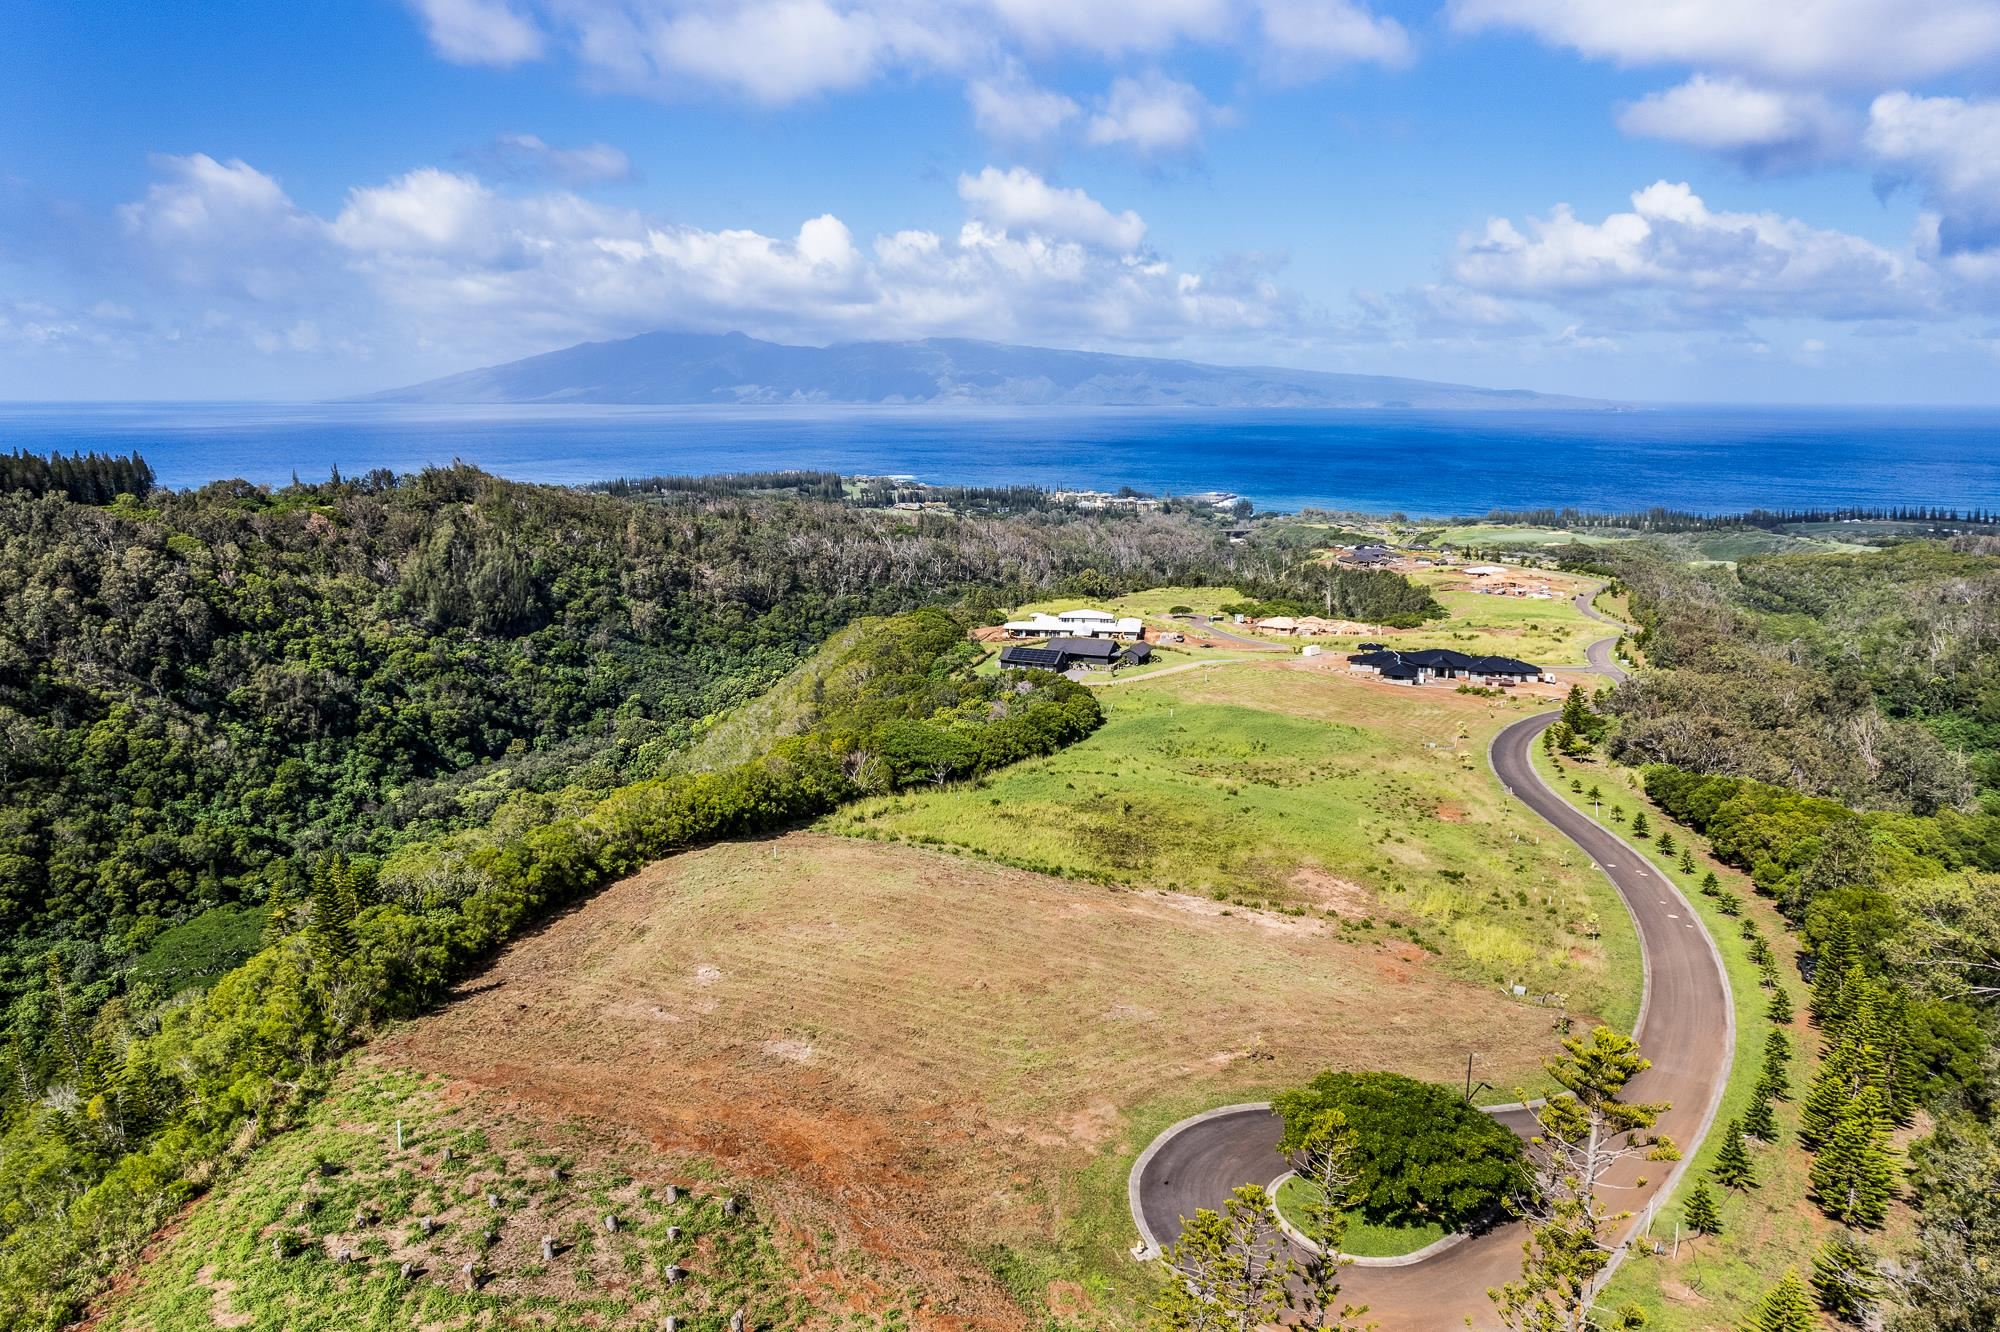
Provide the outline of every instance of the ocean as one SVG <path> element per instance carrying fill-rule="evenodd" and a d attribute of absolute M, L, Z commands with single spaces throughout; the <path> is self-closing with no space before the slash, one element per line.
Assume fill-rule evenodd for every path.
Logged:
<path fill-rule="evenodd" d="M 1321 508 L 1443 516 L 1552 505 L 1613 512 L 1659 505 L 1711 514 L 1766 508 L 1904 504 L 2000 508 L 2000 409 L 1675 407 L 1615 412 L 1431 412 L 1358 410 L 789 408 L 143 404 L 0 404 L 0 450 L 141 452 L 164 484 L 182 489 L 229 477 L 269 484 L 386 467 L 400 472 L 461 459 L 511 479 L 572 484 L 635 476 L 792 468 L 913 477 L 929 483 L 1137 489 L 1153 493 L 1236 492 L 1264 511 Z"/>

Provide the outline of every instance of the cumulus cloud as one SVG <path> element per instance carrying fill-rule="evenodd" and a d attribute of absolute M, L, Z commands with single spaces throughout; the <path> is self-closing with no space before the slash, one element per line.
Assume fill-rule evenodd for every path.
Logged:
<path fill-rule="evenodd" d="M 1649 95 L 1623 109 L 1617 122 L 1626 133 L 1676 142 L 1730 156 L 1752 171 L 1793 170 L 1832 160 L 1852 151 L 1858 133 L 1852 119 L 1821 94 L 1761 87 L 1732 76 L 1697 75 L 1681 85 Z"/>
<path fill-rule="evenodd" d="M 206 310 L 199 330 L 181 320 L 172 331 L 280 355 L 312 347 L 329 356 L 401 356 L 418 347 L 456 364 L 516 355 L 567 340 L 620 335 L 660 326 L 731 329 L 802 341 L 957 334 L 1071 344 L 1086 341 L 1162 344 L 1195 335 L 1228 337 L 1290 327 L 1301 317 L 1266 265 L 1232 261 L 1203 272 L 1181 268 L 1147 249 L 1144 219 L 1020 168 L 964 174 L 956 184 L 966 218 L 954 232 L 912 228 L 861 238 L 832 213 L 808 218 L 789 234 L 671 223 L 559 189 L 512 193 L 466 172 L 428 166 L 352 190 L 328 218 L 299 207 L 275 179 L 242 162 L 196 157 L 158 159 L 159 181 L 120 212 L 122 230 L 146 258 L 150 280 L 172 289 L 156 310 Z M 49 343 L 81 337 L 82 316 L 9 313 L 7 337 Z M 174 320 L 161 318 L 151 335 L 166 336 Z"/>
<path fill-rule="evenodd" d="M 1072 97 L 1036 85 L 1016 62 L 1012 62 L 997 76 L 975 80 L 967 86 L 967 96 L 978 130 L 992 138 L 1008 142 L 1025 143 L 1046 139 L 1080 114 L 1081 108 Z"/>
<path fill-rule="evenodd" d="M 884 76 L 943 73 L 963 77 L 980 128 L 997 137 L 1031 139 L 1075 115 L 1063 93 L 1038 90 L 1018 73 L 1024 61 L 1082 56 L 1108 60 L 1193 46 L 1251 53 L 1284 72 L 1301 76 L 1348 62 L 1408 63 L 1413 51 L 1405 28 L 1354 0 L 975 0 L 411 0 L 440 55 L 464 63 L 513 64 L 559 48 L 575 58 L 594 83 L 662 97 L 685 97 L 716 87 L 760 103 L 779 104 L 863 86 Z"/>
<path fill-rule="evenodd" d="M 1987 0 L 1664 0 L 1453 0 L 1451 21 L 1460 31 L 1513 28 L 1587 55 L 1633 65 L 1670 63 L 1733 71 L 1780 83 L 1811 84 L 1832 82 L 1875 86 L 1972 67 L 2000 54 L 2000 4 Z"/>
<path fill-rule="evenodd" d="M 1311 72 L 1328 65 L 1371 62 L 1393 67 L 1407 65 L 1415 55 L 1407 30 L 1394 19 L 1376 15 L 1349 0 L 1261 0 L 1259 14 L 1262 30 L 1280 67 L 1293 75 Z"/>
<path fill-rule="evenodd" d="M 532 133 L 505 133 L 469 155 L 479 165 L 497 175 L 519 179 L 546 179 L 577 186 L 622 180 L 631 176 L 631 165 L 626 152 L 613 145 L 599 142 L 567 147 L 550 144 Z"/>
<path fill-rule="evenodd" d="M 1113 82 L 1098 113 L 1091 117 L 1086 134 L 1090 143 L 1101 145 L 1126 145 L 1146 155 L 1186 150 L 1198 143 L 1211 110 L 1204 96 L 1194 87 L 1153 70 L 1141 78 L 1121 77 Z"/>
<path fill-rule="evenodd" d="M 509 66 L 541 56 L 545 38 L 537 25 L 504 0 L 412 0 L 432 44 L 441 56 L 456 63 Z"/>
<path fill-rule="evenodd" d="M 1566 204 L 1520 228 L 1506 218 L 1492 218 L 1482 234 L 1462 238 L 1453 268 L 1458 280 L 1472 289 L 1558 303 L 1616 303 L 1628 297 L 1652 302 L 1632 317 L 1652 318 L 1664 311 L 1689 322 L 1729 324 L 1757 316 L 1880 319 L 1932 314 L 1940 306 L 1936 275 L 1914 257 L 1885 249 L 1859 237 L 1774 214 L 1713 211 L 1688 185 L 1660 181 L 1632 194 L 1632 211 L 1609 214 L 1599 222 L 1584 221 Z"/>
<path fill-rule="evenodd" d="M 1016 167 L 1005 172 L 989 165 L 976 176 L 960 174 L 957 191 L 976 216 L 1004 228 L 1021 229 L 1043 235 L 1080 240 L 1122 254 L 1137 250 L 1143 240 L 1147 224 L 1131 209 L 1115 214 L 1081 189 L 1053 187 L 1025 168 Z"/>
<path fill-rule="evenodd" d="M 2000 100 L 1924 97 L 1898 92 L 1879 96 L 1871 105 L 1865 141 L 1888 184 L 1913 183 L 1937 212 L 1933 237 L 1938 252 L 1949 257 L 2000 250 Z"/>

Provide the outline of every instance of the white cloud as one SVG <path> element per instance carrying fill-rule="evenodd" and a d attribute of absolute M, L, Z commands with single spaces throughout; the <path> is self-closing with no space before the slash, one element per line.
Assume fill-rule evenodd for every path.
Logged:
<path fill-rule="evenodd" d="M 641 51 L 648 57 L 654 80 L 686 75 L 730 88 L 763 103 L 780 104 L 818 93 L 862 86 L 891 64 L 922 68 L 956 63 L 964 52 L 954 28 L 920 6 L 890 5 L 841 7 L 826 0 L 742 0 L 738 3 L 691 6 L 640 27 Z"/>
<path fill-rule="evenodd" d="M 954 334 L 1074 345 L 1082 341 L 1165 344 L 1193 335 L 1238 336 L 1289 327 L 1299 319 L 1295 302 L 1260 266 L 1224 264 L 1208 272 L 1187 271 L 1144 249 L 1145 221 L 1027 171 L 988 169 L 957 182 L 967 219 L 954 233 L 912 228 L 859 239 L 831 213 L 809 218 L 789 235 L 668 223 L 559 190 L 511 194 L 466 173 L 427 167 L 351 191 L 330 219 L 300 208 L 272 178 L 245 164 L 197 157 L 159 159 L 160 181 L 122 212 L 125 230 L 168 293 L 146 310 L 205 313 L 194 322 L 168 315 L 136 321 L 130 339 L 186 337 L 218 349 L 230 341 L 273 356 L 317 348 L 326 358 L 402 359 L 418 347 L 447 364 L 497 359 L 569 341 L 672 325 L 808 341 Z M 7 337 L 54 345 L 92 322 L 79 315 L 29 317 L 9 314 Z"/>
<path fill-rule="evenodd" d="M 1415 56 L 1407 31 L 1395 19 L 1378 16 L 1350 0 L 1262 0 L 1258 6 L 1262 30 L 1283 68 L 1296 73 L 1332 64 L 1371 62 L 1393 67 L 1407 65 Z"/>
<path fill-rule="evenodd" d="M 1025 168 L 1016 167 L 1005 172 L 989 165 L 976 176 L 960 174 L 957 191 L 976 216 L 1003 228 L 1021 229 L 1047 236 L 1079 240 L 1122 254 L 1137 250 L 1145 237 L 1146 223 L 1131 209 L 1115 214 L 1081 189 L 1053 187 Z"/>
<path fill-rule="evenodd" d="M 1067 95 L 1035 85 L 1016 62 L 1012 62 L 997 76 L 976 80 L 967 85 L 967 96 L 978 130 L 992 138 L 1007 142 L 1026 143 L 1044 140 L 1080 114 L 1079 104 Z"/>
<path fill-rule="evenodd" d="M 1830 160 L 1853 150 L 1858 131 L 1851 119 L 1820 94 L 1761 87 L 1732 76 L 1697 75 L 1684 84 L 1647 96 L 1622 110 L 1618 123 L 1625 133 L 1677 142 L 1730 156 L 1752 170 L 1788 170 Z"/>
<path fill-rule="evenodd" d="M 1728 324 L 1759 316 L 1871 319 L 1933 314 L 1940 304 L 1936 275 L 1920 261 L 1849 234 L 1817 228 L 1775 213 L 1715 212 L 1686 185 L 1660 181 L 1632 195 L 1632 212 L 1612 213 L 1596 224 L 1579 219 L 1567 205 L 1558 205 L 1547 218 L 1529 220 L 1524 231 L 1503 217 L 1490 220 L 1483 234 L 1462 239 L 1453 269 L 1460 282 L 1479 290 L 1558 303 L 1616 302 L 1629 296 L 1655 302 L 1635 319 L 1664 313 L 1692 322 Z"/>
<path fill-rule="evenodd" d="M 1036 46 L 1071 47 L 1113 55 L 1134 50 L 1158 50 L 1185 40 L 1208 41 L 1229 37 L 1236 19 L 1236 6 L 1229 0 L 1067 0 L 989 0 L 992 11 L 1012 34 Z"/>
<path fill-rule="evenodd" d="M 1120 77 L 1113 82 L 1099 112 L 1091 118 L 1086 135 L 1090 143 L 1101 145 L 1127 145 L 1145 154 L 1180 151 L 1194 146 L 1200 139 L 1204 123 L 1211 113 L 1207 102 L 1196 88 L 1153 70 L 1142 78 Z"/>
<path fill-rule="evenodd" d="M 550 144 L 530 133 L 506 133 L 496 136 L 492 143 L 470 156 L 504 175 L 528 178 L 545 177 L 567 184 L 582 185 L 621 180 L 630 176 L 631 168 L 627 154 L 616 146 L 602 142 L 565 147 Z"/>
<path fill-rule="evenodd" d="M 1878 97 L 1871 106 L 1865 142 L 1889 182 L 1913 181 L 1936 211 L 1935 241 L 1938 251 L 1950 257 L 1992 250 L 2000 260 L 2000 100 L 1975 100 L 1950 97 L 1920 97 L 1898 91 Z"/>
<path fill-rule="evenodd" d="M 1930 76 L 1977 65 L 2000 54 L 2000 5 L 1991 0 L 1453 0 L 1452 19 L 1458 29 L 1516 28 L 1587 55 L 1633 65 L 1673 63 L 1734 71 L 1778 82 L 1874 84 Z"/>
<path fill-rule="evenodd" d="M 537 58 L 542 54 L 544 39 L 540 28 L 505 0 L 411 0 L 424 23 L 428 37 L 440 55 L 457 63 L 508 66 Z"/>

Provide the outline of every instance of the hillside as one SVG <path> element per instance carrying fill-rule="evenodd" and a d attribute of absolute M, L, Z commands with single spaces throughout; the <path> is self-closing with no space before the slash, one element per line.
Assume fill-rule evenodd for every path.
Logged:
<path fill-rule="evenodd" d="M 712 335 L 658 331 L 616 341 L 589 343 L 367 396 L 363 401 L 393 403 L 846 404 L 1008 405 L 1464 409 L 1603 409 L 1611 404 L 1586 399 L 1386 377 L 1267 367 L 1241 367 L 955 339 L 837 344 L 823 348 L 770 343 L 738 333 Z"/>

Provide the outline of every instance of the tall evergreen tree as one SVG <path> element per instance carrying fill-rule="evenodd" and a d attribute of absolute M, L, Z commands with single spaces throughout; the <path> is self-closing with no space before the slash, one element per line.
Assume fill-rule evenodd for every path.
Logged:
<path fill-rule="evenodd" d="M 1788 1025 L 1795 1020 L 1796 1015 L 1791 997 L 1788 991 L 1782 984 L 1772 990 L 1765 1014 L 1767 1019 L 1780 1025 Z"/>
<path fill-rule="evenodd" d="M 1764 1096 L 1756 1096 L 1753 1101 L 1743 1121 L 1746 1132 L 1766 1143 L 1774 1143 L 1778 1140 L 1779 1130 L 1771 1100 Z"/>
<path fill-rule="evenodd" d="M 1732 1119 L 1726 1128 L 1718 1154 L 1710 1170 L 1718 1183 L 1729 1189 L 1744 1189 L 1756 1187 L 1758 1182 L 1745 1140 L 1745 1128 L 1741 1119 Z"/>
<path fill-rule="evenodd" d="M 1817 1149 L 1827 1141 L 1845 1109 L 1864 1082 L 1863 1070 L 1877 1061 L 1873 1049 L 1849 1040 L 1834 1041 L 1823 1055 L 1818 1073 L 1801 1107 L 1799 1141 L 1809 1148 Z"/>
<path fill-rule="evenodd" d="M 1876 1226 L 1883 1221 L 1897 1185 L 1897 1165 L 1889 1134 L 1889 1123 L 1880 1089 L 1868 1084 L 1849 1102 L 1823 1148 L 1816 1154 L 1809 1177 L 1817 1202 L 1826 1214 L 1849 1225 Z"/>
<path fill-rule="evenodd" d="M 1813 951 L 1814 968 L 1809 1011 L 1815 1023 L 1824 1024 L 1834 1009 L 1836 1000 L 1848 970 L 1854 964 L 1855 954 L 1851 928 L 1844 913 L 1834 912 L 1827 924 L 1825 936 Z"/>
<path fill-rule="evenodd" d="M 1787 1270 L 1781 1281 L 1764 1296 L 1750 1320 L 1743 1325 L 1744 1332 L 1817 1332 L 1818 1320 L 1806 1288 L 1794 1270 Z"/>
<path fill-rule="evenodd" d="M 1723 1231 L 1719 1205 L 1714 1193 L 1705 1180 L 1697 1180 L 1683 1205 L 1683 1222 L 1688 1230 L 1703 1235 L 1721 1235 Z"/>
<path fill-rule="evenodd" d="M 1774 1067 L 1787 1068 L 1794 1055 L 1794 1046 L 1787 1032 L 1779 1028 L 1775 1028 L 1767 1034 L 1763 1052 L 1765 1063 L 1767 1069 Z"/>
<path fill-rule="evenodd" d="M 1866 1322 L 1880 1296 L 1881 1288 L 1874 1257 L 1852 1232 L 1842 1229 L 1828 1236 L 1814 1254 L 1809 1282 L 1819 1308 L 1846 1323 L 1860 1325 Z"/>

